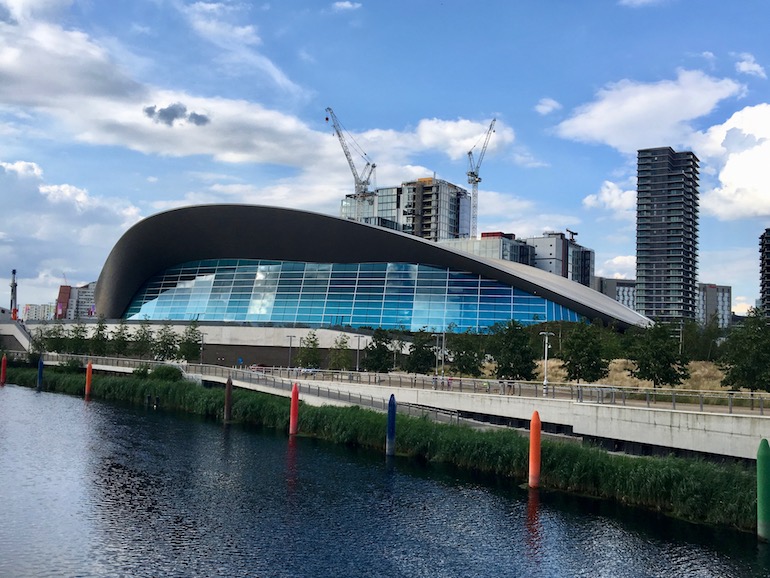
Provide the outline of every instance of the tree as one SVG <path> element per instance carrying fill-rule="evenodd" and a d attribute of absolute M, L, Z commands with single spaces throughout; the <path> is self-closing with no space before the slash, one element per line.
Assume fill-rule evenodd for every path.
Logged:
<path fill-rule="evenodd" d="M 111 352 L 119 357 L 125 355 L 128 351 L 130 343 L 130 339 L 128 329 L 124 319 L 120 319 L 118 325 L 114 330 L 111 336 L 109 344 Z"/>
<path fill-rule="evenodd" d="M 735 390 L 742 389 L 770 391 L 770 327 L 763 311 L 755 308 L 751 308 L 745 320 L 738 326 L 732 329 L 721 347 L 719 365 L 725 373 L 722 384 Z"/>
<path fill-rule="evenodd" d="M 321 364 L 321 353 L 319 347 L 319 341 L 317 336 L 315 330 L 310 330 L 306 336 L 300 340 L 300 347 L 295 357 L 296 366 L 308 368 L 319 368 Z"/>
<path fill-rule="evenodd" d="M 418 373 L 425 374 L 434 372 L 437 353 L 433 349 L 433 337 L 425 331 L 424 328 L 413 334 L 412 342 L 409 347 L 409 353 L 404 362 L 404 369 L 410 373 Z"/>
<path fill-rule="evenodd" d="M 716 355 L 717 347 L 716 343 L 720 335 L 720 330 L 717 317 L 715 314 L 704 326 L 693 320 L 689 320 L 684 323 L 681 328 L 682 334 L 680 343 L 682 348 L 683 354 L 687 359 L 708 361 L 713 360 Z"/>
<path fill-rule="evenodd" d="M 157 360 L 170 360 L 178 358 L 179 348 L 179 337 L 174 331 L 170 324 L 167 322 L 159 329 L 152 347 L 152 352 Z"/>
<path fill-rule="evenodd" d="M 408 342 L 408 338 L 410 335 L 406 328 L 402 326 L 399 330 L 391 332 L 391 348 L 393 356 L 393 361 L 392 368 L 395 369 L 399 367 L 404 369 L 406 356 L 403 352 Z"/>
<path fill-rule="evenodd" d="M 66 352 L 67 340 L 64 328 L 60 320 L 56 320 L 54 324 L 45 331 L 44 338 L 44 349 L 49 352 L 62 353 Z"/>
<path fill-rule="evenodd" d="M 90 348 L 89 345 L 88 333 L 86 327 L 79 318 L 74 325 L 70 329 L 67 336 L 67 342 L 66 351 L 69 353 L 81 355 L 86 354 Z"/>
<path fill-rule="evenodd" d="M 484 336 L 475 334 L 470 329 L 463 333 L 452 333 L 447 335 L 447 348 L 452 360 L 452 364 L 454 371 L 462 375 L 469 375 L 473 377 L 477 377 L 481 375 L 482 364 L 484 359 Z"/>
<path fill-rule="evenodd" d="M 180 358 L 190 362 L 200 361 L 201 357 L 202 338 L 202 334 L 198 327 L 197 321 L 191 321 L 185 330 L 179 342 L 179 349 L 178 353 Z"/>
<path fill-rule="evenodd" d="M 387 372 L 390 368 L 392 357 L 392 353 L 389 347 L 390 340 L 388 334 L 384 329 L 379 328 L 374 330 L 371 343 L 364 349 L 366 354 L 361 365 L 365 370 L 377 372 Z"/>
<path fill-rule="evenodd" d="M 686 359 L 679 353 L 679 339 L 672 333 L 670 325 L 657 323 L 651 327 L 646 328 L 638 335 L 632 351 L 632 359 L 636 367 L 628 372 L 635 378 L 652 381 L 655 388 L 664 385 L 680 385 L 684 379 L 690 377 Z"/>
<path fill-rule="evenodd" d="M 536 355 L 529 338 L 522 325 L 513 319 L 506 323 L 498 323 L 493 326 L 489 342 L 489 351 L 494 358 L 497 364 L 496 374 L 498 378 L 509 379 L 533 380 L 535 373 L 535 359 Z"/>
<path fill-rule="evenodd" d="M 138 329 L 134 335 L 131 346 L 134 355 L 138 356 L 141 360 L 152 352 L 154 339 L 149 320 L 146 317 L 141 321 Z"/>
<path fill-rule="evenodd" d="M 335 340 L 332 348 L 329 353 L 329 368 L 335 370 L 348 370 L 352 368 L 352 360 L 351 351 L 349 347 L 349 337 L 341 333 Z"/>
<path fill-rule="evenodd" d="M 561 357 L 567 372 L 567 379 L 579 382 L 582 380 L 588 382 L 595 382 L 607 376 L 609 372 L 609 361 L 603 357 L 601 333 L 600 327 L 583 323 L 576 323 L 564 341 Z"/>
<path fill-rule="evenodd" d="M 46 335 L 42 327 L 37 327 L 31 334 L 29 354 L 40 354 L 44 352 L 46 347 Z"/>
<path fill-rule="evenodd" d="M 107 332 L 106 323 L 103 316 L 100 316 L 90 340 L 90 354 L 97 356 L 101 356 L 106 355 L 109 347 L 109 338 Z"/>

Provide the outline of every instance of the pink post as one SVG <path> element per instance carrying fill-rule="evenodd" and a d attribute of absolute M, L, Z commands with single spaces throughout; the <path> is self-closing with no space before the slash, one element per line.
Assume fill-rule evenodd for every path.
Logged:
<path fill-rule="evenodd" d="M 290 435 L 295 435 L 298 430 L 298 416 L 299 394 L 298 384 L 294 382 L 291 396 L 290 421 L 289 432 Z"/>
<path fill-rule="evenodd" d="M 2 359 L 0 366 L 0 386 L 4 386 L 6 382 L 7 374 L 7 359 L 5 354 L 3 354 Z"/>

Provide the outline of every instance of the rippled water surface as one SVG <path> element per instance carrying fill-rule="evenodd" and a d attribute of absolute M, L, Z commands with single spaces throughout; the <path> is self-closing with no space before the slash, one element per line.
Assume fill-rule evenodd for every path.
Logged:
<path fill-rule="evenodd" d="M 401 459 L 387 465 L 383 457 L 301 438 L 290 441 L 285 435 L 248 430 L 151 410 L 120 407 L 11 386 L 0 388 L 0 576 L 270 576 L 315 577 L 375 576 L 614 577 L 729 577 L 770 576 L 770 552 L 751 535 L 705 529 L 595 502 L 486 483 L 455 472 L 418 466 Z"/>

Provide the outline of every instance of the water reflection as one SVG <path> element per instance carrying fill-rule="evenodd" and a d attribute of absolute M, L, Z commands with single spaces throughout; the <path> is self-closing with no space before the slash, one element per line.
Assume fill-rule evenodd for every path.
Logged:
<path fill-rule="evenodd" d="M 383 460 L 383 453 L 363 452 L 294 436 L 221 425 L 144 409 L 121 408 L 70 398 L 5 386 L 0 393 L 0 507 L 0 576 L 101 575 L 424 576 L 767 576 L 767 551 L 744 534 L 710 531 L 700 534 L 687 526 L 635 511 L 538 490 L 523 491 L 509 481 L 489 480 L 450 468 L 428 467 L 403 459 Z"/>
<path fill-rule="evenodd" d="M 538 566 L 542 558 L 543 530 L 540 520 L 540 514 L 539 510 L 540 506 L 539 490 L 535 488 L 528 488 L 526 518 L 526 541 L 527 547 L 526 551 L 529 558 Z"/>

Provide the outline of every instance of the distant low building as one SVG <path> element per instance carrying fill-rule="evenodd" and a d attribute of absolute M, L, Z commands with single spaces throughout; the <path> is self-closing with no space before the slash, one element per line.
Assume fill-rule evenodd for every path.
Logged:
<path fill-rule="evenodd" d="M 46 321 L 53 320 L 56 309 L 56 306 L 53 302 L 48 304 L 29 304 L 25 305 L 22 318 L 26 321 Z"/>
<path fill-rule="evenodd" d="M 95 316 L 95 301 L 94 297 L 96 282 L 91 282 L 87 284 L 79 287 L 74 287 L 66 285 L 60 286 L 55 308 L 54 319 L 73 320 L 78 319 L 82 319 Z"/>
<path fill-rule="evenodd" d="M 592 286 L 594 274 L 595 252 L 577 243 L 574 238 L 578 234 L 573 231 L 567 230 L 569 238 L 564 233 L 550 231 L 543 233 L 543 237 L 530 237 L 524 241 L 535 248 L 535 267 L 561 276 L 586 286 Z"/>
<path fill-rule="evenodd" d="M 510 261 L 535 266 L 535 248 L 524 241 L 516 239 L 515 235 L 498 232 L 486 232 L 481 234 L 481 238 L 446 239 L 438 242 L 443 246 L 462 251 L 481 257 Z"/>
<path fill-rule="evenodd" d="M 719 327 L 724 328 L 730 327 L 734 323 L 731 307 L 732 299 L 731 286 L 727 286 L 708 283 L 699 283 L 696 304 L 696 321 L 703 326 L 715 317 Z M 633 309 L 636 296 L 636 281 L 632 279 L 617 279 L 597 277 L 593 287 L 598 291 Z"/>
<path fill-rule="evenodd" d="M 618 279 L 612 278 L 596 277 L 594 287 L 598 291 L 614 299 L 627 307 L 634 309 L 636 297 L 636 281 L 633 279 Z"/>
<path fill-rule="evenodd" d="M 716 317 L 718 325 L 722 329 L 730 326 L 732 322 L 732 316 L 731 305 L 732 299 L 730 286 L 723 286 L 721 285 L 698 283 L 698 299 L 696 307 L 696 312 L 697 320 L 702 326 L 709 322 L 712 318 Z"/>

